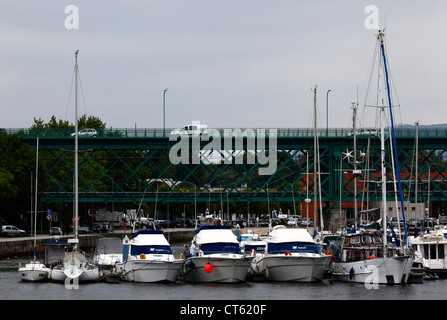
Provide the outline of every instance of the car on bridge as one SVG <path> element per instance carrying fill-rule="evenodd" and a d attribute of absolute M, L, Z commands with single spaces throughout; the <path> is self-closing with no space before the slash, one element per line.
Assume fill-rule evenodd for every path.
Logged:
<path fill-rule="evenodd" d="M 96 137 L 97 135 L 97 131 L 94 129 L 88 128 L 87 128 L 80 130 L 78 133 L 78 137 Z M 71 136 L 74 137 L 76 133 L 72 133 Z"/>

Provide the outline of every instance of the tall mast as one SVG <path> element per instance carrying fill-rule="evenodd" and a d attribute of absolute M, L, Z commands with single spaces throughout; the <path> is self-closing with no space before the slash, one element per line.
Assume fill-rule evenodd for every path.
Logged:
<path fill-rule="evenodd" d="M 403 195 L 399 165 L 396 140 L 394 128 L 394 121 L 393 117 L 391 96 L 389 83 L 389 79 L 385 51 L 383 37 L 383 31 L 379 31 L 379 35 L 378 35 L 380 43 L 383 58 L 383 62 L 385 71 L 388 100 L 390 116 L 392 134 L 394 154 L 396 164 L 396 168 L 398 180 L 399 194 L 401 204 L 401 208 L 404 228 L 405 238 L 405 243 L 407 246 L 407 233 L 405 213 L 404 206 Z"/>
<path fill-rule="evenodd" d="M 353 104 L 353 127 L 354 147 L 354 152 L 353 150 L 354 156 L 354 167 L 353 171 L 354 185 L 354 220 L 355 228 L 357 231 L 358 223 L 358 217 L 357 196 L 357 157 L 356 136 L 356 123 L 357 111 L 357 107 L 355 103 L 351 103 Z"/>
<path fill-rule="evenodd" d="M 36 245 L 36 236 L 37 214 L 37 196 L 38 188 L 37 190 L 38 184 L 38 165 L 39 145 L 39 136 L 37 136 L 36 147 L 36 165 L 35 192 L 35 196 L 34 201 L 35 199 L 34 210 L 34 245 L 33 249 L 34 253 L 34 261 L 38 260 L 37 259 L 36 250 L 37 250 Z"/>
<path fill-rule="evenodd" d="M 78 148 L 79 150 L 78 143 L 78 104 L 78 68 L 77 59 L 79 51 L 78 49 L 75 53 L 75 161 L 74 159 L 75 165 L 75 170 L 74 175 L 75 179 L 74 184 L 75 202 L 74 206 L 75 214 L 74 229 L 75 239 L 78 239 L 78 200 L 79 202 L 78 193 Z"/>

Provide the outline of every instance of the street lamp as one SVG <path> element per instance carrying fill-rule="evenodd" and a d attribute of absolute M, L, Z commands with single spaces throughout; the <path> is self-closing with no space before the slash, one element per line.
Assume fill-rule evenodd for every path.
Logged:
<path fill-rule="evenodd" d="M 168 89 L 169 88 L 165 88 L 163 94 L 163 137 L 165 137 L 165 94 Z"/>
<path fill-rule="evenodd" d="M 328 136 L 328 95 L 331 90 L 330 88 L 327 92 L 326 101 L 327 120 L 326 123 L 326 136 Z"/>

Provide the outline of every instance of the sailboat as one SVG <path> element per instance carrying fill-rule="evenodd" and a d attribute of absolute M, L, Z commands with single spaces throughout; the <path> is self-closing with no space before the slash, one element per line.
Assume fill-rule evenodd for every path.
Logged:
<path fill-rule="evenodd" d="M 78 148 L 78 128 L 77 105 L 78 71 L 77 57 L 80 50 L 75 51 L 75 132 L 75 149 L 74 192 L 75 197 L 74 208 L 74 221 L 73 226 L 75 239 L 69 239 L 68 243 L 73 245 L 72 251 L 65 254 L 62 264 L 53 268 L 51 276 L 51 280 L 57 282 L 65 282 L 72 279 L 80 282 L 78 283 L 93 282 L 98 281 L 100 277 L 98 267 L 88 262 L 84 252 L 79 250 L 78 227 L 78 213 L 79 209 L 78 186 Z"/>
<path fill-rule="evenodd" d="M 376 230 L 364 230 L 343 234 L 343 243 L 336 260 L 332 262 L 331 268 L 332 278 L 336 280 L 376 285 L 381 284 L 403 284 L 407 283 L 411 270 L 414 259 L 410 250 L 407 246 L 406 228 L 403 247 L 398 247 L 394 244 L 388 244 L 386 209 L 386 179 L 385 156 L 385 133 L 384 128 L 385 106 L 380 107 L 381 113 L 381 156 L 382 178 L 382 208 L 383 212 L 382 223 L 382 235 Z M 387 89 L 393 138 L 394 152 L 396 163 L 396 168 L 399 184 L 399 192 L 402 202 L 402 194 L 398 164 L 396 153 L 396 147 L 393 122 L 391 100 L 383 36 L 383 30 L 380 30 L 377 39 L 381 50 L 382 60 L 386 78 Z M 402 204 L 402 211 L 405 225 L 404 207 Z"/>
<path fill-rule="evenodd" d="M 36 150 L 36 169 L 35 196 L 34 217 L 35 221 L 34 226 L 34 240 L 33 253 L 34 259 L 28 263 L 23 267 L 19 267 L 18 272 L 20 277 L 22 281 L 27 282 L 32 282 L 45 281 L 49 279 L 51 271 L 44 263 L 37 261 L 36 231 L 36 222 L 37 210 L 36 212 L 37 204 L 37 195 L 38 173 L 38 165 L 39 143 L 39 138 L 37 135 Z"/>

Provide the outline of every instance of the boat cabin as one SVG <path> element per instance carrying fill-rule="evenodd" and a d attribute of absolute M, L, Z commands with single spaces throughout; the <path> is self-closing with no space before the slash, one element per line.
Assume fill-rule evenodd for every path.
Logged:
<path fill-rule="evenodd" d="M 383 247 L 382 240 L 379 234 L 372 233 L 374 234 L 366 233 L 368 234 L 356 234 L 348 235 L 344 236 L 342 248 L 341 261 L 346 262 L 350 262 L 369 259 L 373 259 L 376 257 L 381 257 L 383 254 Z"/>

